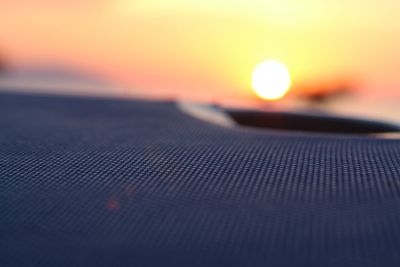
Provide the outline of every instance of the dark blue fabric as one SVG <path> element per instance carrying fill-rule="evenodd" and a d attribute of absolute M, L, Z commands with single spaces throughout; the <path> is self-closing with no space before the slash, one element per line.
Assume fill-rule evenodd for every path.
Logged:
<path fill-rule="evenodd" d="M 284 266 L 400 266 L 400 141 L 380 140 L 362 137 L 311 135 L 239 128 L 229 129 L 197 120 L 179 111 L 173 103 L 20 95 L 2 93 L 0 97 L 0 266 Z"/>

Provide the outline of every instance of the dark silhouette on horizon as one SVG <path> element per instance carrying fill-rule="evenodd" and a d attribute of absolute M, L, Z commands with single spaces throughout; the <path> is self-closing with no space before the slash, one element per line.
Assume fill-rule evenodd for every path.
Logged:
<path fill-rule="evenodd" d="M 6 63 L 2 53 L 0 53 L 0 76 L 4 71 L 5 73 L 6 67 Z"/>
<path fill-rule="evenodd" d="M 306 87 L 306 86 L 302 87 L 303 91 L 298 97 L 298 98 L 307 102 L 312 105 L 322 105 L 351 96 L 355 94 L 355 88 L 352 84 L 348 83 L 335 83 L 327 85 L 324 84 L 316 86 L 311 86 Z"/>

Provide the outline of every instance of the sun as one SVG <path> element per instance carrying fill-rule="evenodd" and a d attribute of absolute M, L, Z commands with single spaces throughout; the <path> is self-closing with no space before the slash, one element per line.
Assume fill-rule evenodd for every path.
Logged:
<path fill-rule="evenodd" d="M 263 99 L 268 100 L 277 100 L 282 98 L 289 91 L 291 84 L 291 80 L 289 72 L 285 65 L 277 61 L 273 60 L 268 60 L 256 66 L 253 72 L 252 79 L 252 86 L 258 96 Z"/>

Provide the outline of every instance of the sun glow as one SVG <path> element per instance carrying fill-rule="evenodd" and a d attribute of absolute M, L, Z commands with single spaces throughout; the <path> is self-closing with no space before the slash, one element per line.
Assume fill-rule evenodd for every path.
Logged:
<path fill-rule="evenodd" d="M 281 63 L 277 61 L 269 60 L 257 65 L 253 72 L 252 80 L 252 84 L 253 88 L 258 96 L 263 99 L 268 100 L 277 100 L 281 98 L 290 90 L 291 80 L 289 72 L 286 66 Z"/>

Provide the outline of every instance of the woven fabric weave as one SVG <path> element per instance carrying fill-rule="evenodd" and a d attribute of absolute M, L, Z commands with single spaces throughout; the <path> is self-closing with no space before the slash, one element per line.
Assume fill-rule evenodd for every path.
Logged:
<path fill-rule="evenodd" d="M 374 139 L 365 137 L 333 136 L 223 127 L 198 120 L 181 112 L 173 102 L 161 102 L 22 95 L 1 93 L 0 99 L 0 266 L 294 266 L 400 266 L 400 141 Z"/>

